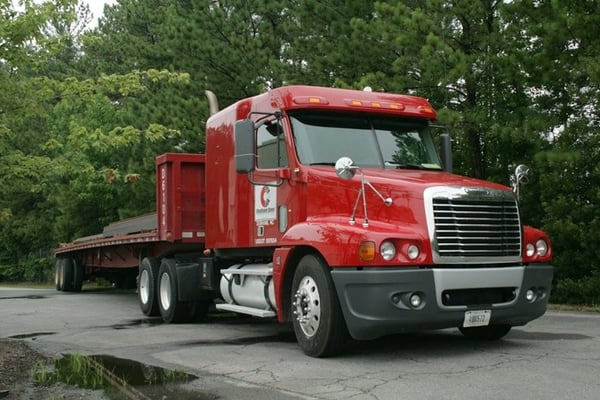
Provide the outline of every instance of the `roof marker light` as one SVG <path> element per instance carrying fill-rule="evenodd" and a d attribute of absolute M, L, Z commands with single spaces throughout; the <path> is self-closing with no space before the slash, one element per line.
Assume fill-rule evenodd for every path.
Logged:
<path fill-rule="evenodd" d="M 433 114 L 435 113 L 433 107 L 429 106 L 419 106 L 419 111 L 424 114 Z"/>
<path fill-rule="evenodd" d="M 296 104 L 322 104 L 326 105 L 330 103 L 329 102 L 326 98 L 319 96 L 297 96 L 293 98 L 293 102 Z"/>

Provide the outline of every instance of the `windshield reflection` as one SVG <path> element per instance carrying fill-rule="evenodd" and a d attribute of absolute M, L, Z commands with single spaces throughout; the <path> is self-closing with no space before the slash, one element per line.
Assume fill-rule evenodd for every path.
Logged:
<path fill-rule="evenodd" d="M 421 169 L 441 170 L 440 163 L 426 122 L 378 115 L 320 112 L 312 110 L 290 113 L 297 153 L 301 163 L 308 165 L 334 165 L 336 160 L 343 156 L 350 157 L 355 165 L 363 167 Z"/>

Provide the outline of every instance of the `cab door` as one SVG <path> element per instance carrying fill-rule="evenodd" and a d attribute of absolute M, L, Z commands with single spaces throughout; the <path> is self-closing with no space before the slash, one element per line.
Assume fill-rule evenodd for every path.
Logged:
<path fill-rule="evenodd" d="M 289 163 L 289 150 L 288 142 L 290 135 L 285 135 L 281 119 L 272 119 L 274 120 L 258 125 L 256 132 L 256 169 L 252 175 L 253 183 L 252 187 L 254 224 L 254 236 L 252 242 L 256 246 L 277 246 L 286 230 L 300 217 L 300 196 L 294 196 L 294 192 L 300 188 L 291 181 L 292 175 Z"/>

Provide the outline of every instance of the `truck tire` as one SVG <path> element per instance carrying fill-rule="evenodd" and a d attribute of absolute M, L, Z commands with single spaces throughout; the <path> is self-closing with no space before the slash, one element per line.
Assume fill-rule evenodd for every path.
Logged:
<path fill-rule="evenodd" d="M 61 258 L 61 280 L 60 284 L 62 288 L 62 291 L 68 292 L 73 290 L 74 286 L 74 260 L 70 258 Z"/>
<path fill-rule="evenodd" d="M 489 325 L 491 326 L 471 327 L 466 328 L 464 327 L 459 327 L 460 331 L 466 338 L 476 340 L 489 341 L 498 340 L 505 336 L 511 330 L 512 326 L 508 325 Z"/>
<path fill-rule="evenodd" d="M 335 355 L 342 351 L 345 346 L 349 336 L 330 273 L 325 263 L 318 255 L 306 255 L 300 261 L 293 278 L 291 308 L 294 331 L 299 345 L 306 355 L 317 357 L 323 357 Z"/>
<path fill-rule="evenodd" d="M 72 290 L 75 292 L 80 292 L 82 289 L 82 287 L 84 279 L 84 266 L 78 261 L 74 259 L 73 260 L 73 264 L 74 264 L 73 268 L 74 272 L 73 279 L 73 286 Z"/>
<path fill-rule="evenodd" d="M 158 307 L 157 292 L 158 273 L 159 269 L 158 261 L 152 257 L 145 257 L 140 264 L 138 284 L 137 282 L 138 302 L 144 315 L 149 316 L 156 316 L 160 315 Z"/>
<path fill-rule="evenodd" d="M 55 287 L 57 291 L 62 291 L 63 289 L 62 283 L 63 281 L 63 276 L 62 278 L 63 272 L 62 263 L 62 259 L 58 258 L 57 258 L 55 262 Z"/>
<path fill-rule="evenodd" d="M 176 264 L 175 260 L 171 259 L 163 259 L 160 266 L 158 277 L 158 303 L 161 316 L 164 322 L 169 323 L 179 323 L 184 322 L 189 313 L 189 308 L 187 303 L 178 301 L 178 290 Z"/>

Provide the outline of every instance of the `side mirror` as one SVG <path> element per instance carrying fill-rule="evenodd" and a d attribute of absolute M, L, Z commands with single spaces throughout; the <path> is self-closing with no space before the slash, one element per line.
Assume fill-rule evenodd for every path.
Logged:
<path fill-rule="evenodd" d="M 516 167 L 515 172 L 515 176 L 518 183 L 525 184 L 529 182 L 529 172 L 530 170 L 528 166 L 521 164 Z"/>
<path fill-rule="evenodd" d="M 236 121 L 234 130 L 235 148 L 235 156 L 236 171 L 239 173 L 249 173 L 254 171 L 256 154 L 254 153 L 255 147 L 255 137 L 254 133 L 255 127 L 253 120 L 248 119 Z"/>
<path fill-rule="evenodd" d="M 528 166 L 521 164 L 516 167 L 514 174 L 510 177 L 511 185 L 513 191 L 519 200 L 520 194 L 520 185 L 525 184 L 529 182 L 529 174 L 530 170 Z"/>
<path fill-rule="evenodd" d="M 348 157 L 341 157 L 336 161 L 335 166 L 336 173 L 341 179 L 348 180 L 353 178 L 357 169 L 353 167 L 353 160 Z"/>

